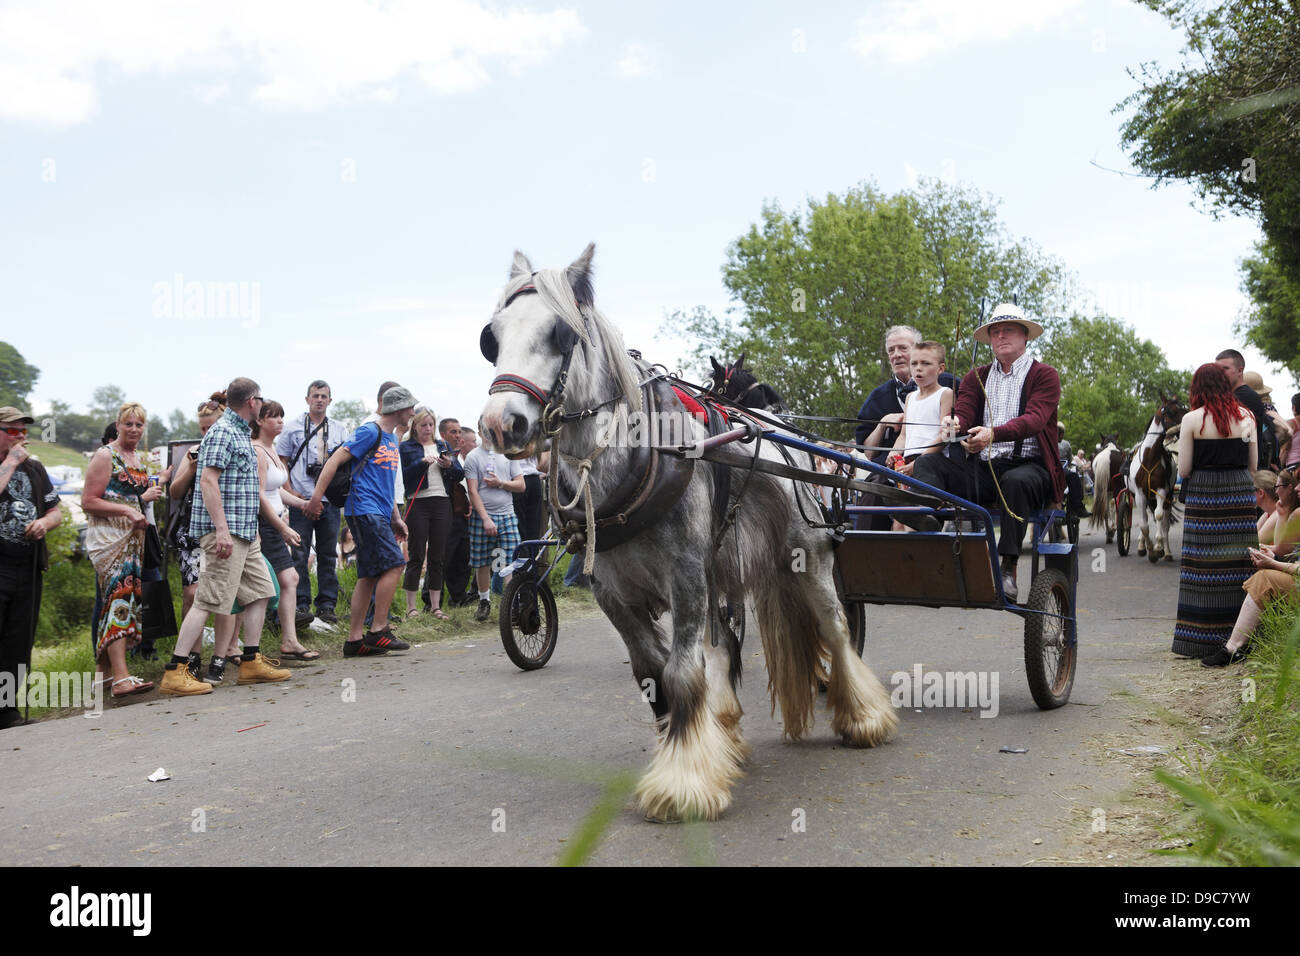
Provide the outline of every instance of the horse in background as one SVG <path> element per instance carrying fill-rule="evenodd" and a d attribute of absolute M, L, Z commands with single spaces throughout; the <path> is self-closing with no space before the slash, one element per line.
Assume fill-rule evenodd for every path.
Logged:
<path fill-rule="evenodd" d="M 736 691 L 742 669 L 738 643 L 717 635 L 713 608 L 748 596 L 756 609 L 773 704 L 781 707 L 785 735 L 796 740 L 811 729 L 820 679 L 827 679 L 831 729 L 849 747 L 883 745 L 899 724 L 888 692 L 853 650 L 848 625 L 835 585 L 833 541 L 825 531 L 811 527 L 798 513 L 795 482 L 757 471 L 731 484 L 724 501 L 711 466 L 664 452 L 659 447 L 706 439 L 708 431 L 651 365 L 628 356 L 619 330 L 594 306 L 591 245 L 566 269 L 537 270 L 517 251 L 506 284 L 480 340 L 481 350 L 497 370 L 481 419 L 498 449 L 512 457 L 525 457 L 551 436 L 552 462 L 547 491 L 562 522 L 584 527 L 596 601 L 624 641 L 636 682 L 648 696 L 656 727 L 655 753 L 635 792 L 644 815 L 657 819 L 715 819 L 727 808 L 748 751 L 740 729 L 741 707 Z M 651 423 L 647 441 L 611 440 L 610 424 L 634 414 Z M 732 454 L 781 460 L 772 442 L 729 445 Z M 722 547 L 715 547 L 715 503 L 733 518 Z M 795 552 L 805 556 L 801 565 L 788 560 Z"/>
<path fill-rule="evenodd" d="M 1122 463 L 1126 453 L 1117 446 L 1118 434 L 1103 435 L 1099 453 L 1092 460 L 1094 486 L 1092 515 L 1089 520 L 1089 527 L 1095 530 L 1104 528 L 1106 535 L 1106 543 L 1112 543 L 1116 530 L 1113 520 L 1113 496 L 1122 478 Z"/>
<path fill-rule="evenodd" d="M 1178 398 L 1167 398 L 1161 395 L 1161 402 L 1148 425 L 1141 444 L 1133 455 L 1126 477 L 1129 489 L 1134 494 L 1134 510 L 1140 529 L 1139 556 L 1148 556 L 1153 563 L 1161 559 L 1174 560 L 1167 543 L 1177 474 L 1172 455 L 1166 447 L 1166 441 L 1179 426 L 1187 410 Z M 1156 528 L 1154 542 L 1148 532 L 1148 513 L 1154 517 Z"/>
<path fill-rule="evenodd" d="M 758 380 L 752 369 L 744 367 L 745 353 L 742 352 L 734 364 L 723 366 L 715 357 L 709 356 L 713 368 L 710 378 L 710 387 L 712 391 L 743 407 L 766 410 L 780 416 L 791 413 L 783 397 L 771 386 Z"/>

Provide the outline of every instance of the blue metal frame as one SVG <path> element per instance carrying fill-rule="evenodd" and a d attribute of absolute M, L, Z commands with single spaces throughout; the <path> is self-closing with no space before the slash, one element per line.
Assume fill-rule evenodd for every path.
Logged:
<path fill-rule="evenodd" d="M 1058 616 L 1018 605 L 1007 600 L 1003 587 L 993 528 L 996 513 L 947 491 L 927 484 L 909 475 L 903 475 L 876 462 L 772 430 L 763 430 L 763 439 L 856 468 L 861 468 L 906 484 L 908 488 L 918 490 L 951 504 L 953 508 L 937 508 L 920 505 L 896 506 L 849 506 L 846 510 L 854 513 L 929 514 L 940 520 L 956 519 L 959 512 L 983 523 L 983 534 L 988 546 L 989 562 L 1001 609 L 1026 617 L 1036 614 Z M 1075 611 L 1077 605 L 1078 553 L 1077 546 L 1068 542 L 1052 543 L 1045 540 L 1051 528 L 1056 522 L 1067 523 L 1065 511 L 1050 509 L 1030 515 L 1028 521 L 1033 525 L 1031 583 L 1039 572 L 1039 557 L 1043 556 L 1045 565 L 1062 571 L 1067 578 L 1070 595 L 1070 613 L 1065 616 L 1068 645 L 1073 648 L 1077 643 L 1077 619 Z M 953 535 L 936 532 L 912 531 L 910 535 L 947 538 Z M 980 604 L 954 605 L 948 606 L 999 607 Z M 847 531 L 846 536 L 851 537 L 862 532 Z"/>

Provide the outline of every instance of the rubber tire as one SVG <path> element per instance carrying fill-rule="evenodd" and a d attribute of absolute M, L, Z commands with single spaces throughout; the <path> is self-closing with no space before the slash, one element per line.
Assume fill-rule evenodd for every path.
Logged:
<path fill-rule="evenodd" d="M 1116 528 L 1115 537 L 1117 550 L 1120 556 L 1128 556 L 1131 544 L 1132 516 L 1132 506 L 1126 496 L 1119 499 L 1116 506 Z"/>
<path fill-rule="evenodd" d="M 555 649 L 558 635 L 558 612 L 553 594 L 545 581 L 539 584 L 533 576 L 516 573 L 504 587 L 499 612 L 499 627 L 504 648 L 511 661 L 522 670 L 534 670 L 545 666 Z M 534 605 L 539 614 L 537 630 L 529 632 L 511 621 L 517 621 L 519 616 L 531 614 L 532 610 L 527 605 L 530 595 L 536 596 Z M 539 634 L 541 643 L 537 643 Z"/>
<path fill-rule="evenodd" d="M 1025 618 L 1024 639 L 1025 661 L 1028 681 L 1033 698 L 1040 709 L 1047 710 L 1057 708 L 1068 702 L 1072 688 L 1077 660 L 1077 647 L 1066 646 L 1066 621 L 1031 613 Z M 1045 611 L 1068 616 L 1071 612 L 1068 578 L 1056 568 L 1045 568 L 1034 578 L 1025 607 L 1034 611 Z M 1049 656 L 1057 657 L 1055 661 L 1048 661 Z"/>

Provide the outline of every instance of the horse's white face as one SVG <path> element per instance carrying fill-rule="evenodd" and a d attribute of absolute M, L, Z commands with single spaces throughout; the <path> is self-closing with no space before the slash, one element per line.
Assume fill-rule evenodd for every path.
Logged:
<path fill-rule="evenodd" d="M 543 404 L 541 397 L 552 393 L 567 350 L 575 350 L 574 365 L 581 365 L 582 345 L 572 327 L 549 308 L 541 295 L 531 292 L 514 295 L 505 306 L 495 313 L 484 331 L 481 343 L 487 352 L 495 345 L 497 374 L 514 376 L 527 382 L 537 394 L 532 395 L 516 390 L 500 391 L 490 396 L 480 419 L 491 436 L 491 444 L 509 457 L 527 457 L 535 453 Z M 517 251 L 511 274 L 512 282 L 533 271 L 526 257 Z M 568 269 L 571 276 L 575 268 L 581 268 L 584 280 L 589 269 L 591 250 L 589 246 L 587 252 Z"/>

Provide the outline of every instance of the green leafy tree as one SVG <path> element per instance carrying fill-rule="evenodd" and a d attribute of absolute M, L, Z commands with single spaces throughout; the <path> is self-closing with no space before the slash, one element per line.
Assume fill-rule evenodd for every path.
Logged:
<path fill-rule="evenodd" d="M 1300 280 L 1292 277 L 1278 262 L 1271 244 L 1265 241 L 1256 247 L 1256 254 L 1241 261 L 1242 282 L 1241 287 L 1251 300 L 1248 310 L 1237 325 L 1237 332 L 1244 335 L 1247 342 L 1260 350 L 1271 361 L 1285 365 L 1295 378 L 1300 382 Z"/>
<path fill-rule="evenodd" d="M 174 409 L 169 418 L 168 422 L 169 440 L 175 440 L 199 437 L 199 425 L 196 417 L 189 417 L 182 409 Z"/>
<path fill-rule="evenodd" d="M 1115 109 L 1132 112 L 1120 131 L 1123 145 L 1130 150 L 1134 165 L 1155 178 L 1156 187 L 1170 180 L 1190 181 L 1215 216 L 1225 212 L 1249 215 L 1259 220 L 1267 243 L 1258 256 L 1243 261 L 1243 281 L 1255 305 L 1243 324 L 1249 339 L 1270 359 L 1290 365 L 1297 362 L 1296 342 L 1300 313 L 1296 308 L 1296 290 L 1300 285 L 1300 16 L 1290 0 L 1235 0 L 1231 3 L 1209 4 L 1187 0 L 1142 0 L 1188 35 L 1181 63 L 1175 70 L 1144 63 L 1133 75 L 1141 87 Z"/>
<path fill-rule="evenodd" d="M 90 410 L 90 415 L 102 419 L 106 423 L 115 420 L 122 404 L 128 401 L 127 393 L 117 385 L 101 385 L 93 390 Z"/>
<path fill-rule="evenodd" d="M 356 429 L 369 414 L 366 405 L 360 400 L 340 400 L 332 403 L 329 410 L 329 418 L 342 423 L 349 434 Z"/>
<path fill-rule="evenodd" d="M 1057 416 L 1074 448 L 1088 451 L 1105 435 L 1118 433 L 1120 446 L 1133 445 L 1142 434 L 1161 396 L 1179 396 L 1186 402 L 1191 372 L 1170 368 L 1162 350 L 1149 340 L 1142 339 L 1128 326 L 1115 318 L 1074 316 L 1054 326 L 1045 338 L 1034 344 L 1040 357 L 1059 371 L 1063 389 Z"/>
<path fill-rule="evenodd" d="M 884 332 L 892 325 L 909 324 L 950 347 L 949 368 L 964 373 L 967 362 L 959 357 L 978 318 L 979 302 L 1016 298 L 1032 315 L 1058 315 L 1071 285 L 1062 265 L 1026 241 L 1013 241 L 997 217 L 995 201 L 970 189 L 925 180 L 914 190 L 887 196 L 870 183 L 808 203 L 806 209 L 788 212 L 776 204 L 764 204 L 760 220 L 729 246 L 723 279 L 737 305 L 735 317 L 717 318 L 701 308 L 669 314 L 661 330 L 695 342 L 688 364 L 698 376 L 706 373 L 710 353 L 732 359 L 742 349 L 760 377 L 781 392 L 792 407 L 811 414 L 852 415 L 869 391 L 889 374 L 883 355 Z"/>
<path fill-rule="evenodd" d="M 0 405 L 6 405 L 25 409 L 27 397 L 39 376 L 40 372 L 38 368 L 27 363 L 17 349 L 5 342 L 0 342 Z"/>

